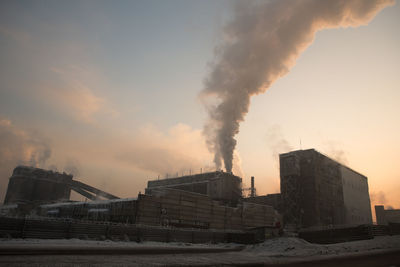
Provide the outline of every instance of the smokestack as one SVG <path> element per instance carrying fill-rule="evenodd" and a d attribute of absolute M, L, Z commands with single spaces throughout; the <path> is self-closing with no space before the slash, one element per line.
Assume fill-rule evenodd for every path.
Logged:
<path fill-rule="evenodd" d="M 252 176 L 251 179 L 251 197 L 255 197 L 255 191 L 254 180 L 254 176 Z"/>
<path fill-rule="evenodd" d="M 300 1 L 286 0 L 273 0 L 269 1 L 237 1 L 234 18 L 225 28 L 224 37 L 224 42 L 216 48 L 215 60 L 210 64 L 211 71 L 204 83 L 204 88 L 200 95 L 203 99 L 210 118 L 204 126 L 204 132 L 209 149 L 214 155 L 214 162 L 217 169 L 221 169 L 223 160 L 226 172 L 232 172 L 233 153 L 236 146 L 235 136 L 239 133 L 239 127 L 249 109 L 251 96 L 263 93 L 278 79 L 287 74 L 303 51 L 313 42 L 316 32 L 329 28 L 354 27 L 365 25 L 381 10 L 387 6 L 395 4 L 393 0 L 304 0 Z"/>

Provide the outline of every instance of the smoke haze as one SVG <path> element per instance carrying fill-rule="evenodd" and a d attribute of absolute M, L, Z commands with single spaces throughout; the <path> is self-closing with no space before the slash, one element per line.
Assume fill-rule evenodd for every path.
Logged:
<path fill-rule="evenodd" d="M 272 153 L 272 157 L 278 164 L 279 158 L 279 154 L 290 152 L 293 148 L 285 138 L 283 134 L 279 125 L 274 125 L 268 129 L 268 132 L 266 136 L 267 143 Z"/>
<path fill-rule="evenodd" d="M 324 143 L 322 151 L 330 157 L 340 163 L 348 166 L 349 165 L 349 161 L 347 157 L 347 153 L 348 154 L 343 148 L 342 150 L 343 145 L 334 141 L 328 141 Z"/>
<path fill-rule="evenodd" d="M 200 130 L 196 130 L 185 124 L 179 124 L 170 128 L 168 132 L 164 133 L 152 126 L 142 127 L 135 135 L 134 141 L 127 141 L 116 153 L 116 159 L 133 165 L 141 169 L 153 172 L 162 177 L 169 176 L 173 176 L 198 172 L 202 169 L 203 171 L 207 171 L 211 170 L 210 162 L 203 160 L 210 158 L 210 154 L 204 146 L 204 139 Z"/>
<path fill-rule="evenodd" d="M 251 96 L 265 92 L 276 80 L 289 72 L 302 52 L 313 42 L 316 32 L 324 29 L 344 27 L 355 27 L 366 24 L 381 10 L 385 7 L 395 3 L 390 0 L 306 0 L 302 1 L 282 0 L 276 1 L 240 1 L 236 3 L 234 18 L 225 28 L 224 42 L 216 50 L 215 60 L 211 64 L 212 69 L 206 80 L 201 96 L 209 113 L 209 119 L 204 127 L 208 147 L 214 155 L 214 162 L 217 168 L 221 168 L 223 160 L 226 171 L 232 171 L 233 156 L 236 145 L 235 137 L 239 132 L 239 127 L 248 112 Z"/>
<path fill-rule="evenodd" d="M 0 199 L 4 198 L 6 187 L 7 189 L 8 180 L 11 175 L 14 168 L 18 165 L 28 165 L 36 167 L 44 167 L 51 154 L 51 149 L 47 141 L 41 136 L 35 133 L 20 129 L 9 120 L 0 117 Z"/>

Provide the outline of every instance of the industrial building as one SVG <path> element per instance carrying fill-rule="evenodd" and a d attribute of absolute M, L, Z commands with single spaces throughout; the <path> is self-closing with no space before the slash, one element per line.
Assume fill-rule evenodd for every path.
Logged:
<path fill-rule="evenodd" d="M 0 209 L 2 214 L 13 211 L 20 210 L 19 205 L 28 203 L 30 210 L 34 209 L 39 216 L 65 218 L 146 225 L 232 230 L 241 230 L 253 227 L 271 227 L 278 222 L 282 222 L 287 226 L 293 226 L 298 229 L 319 226 L 372 224 L 372 220 L 367 177 L 312 149 L 288 152 L 280 155 L 281 193 L 257 196 L 253 176 L 250 188 L 242 189 L 242 179 L 230 173 L 218 171 L 165 179 L 149 180 L 144 194 L 139 194 L 137 198 L 122 199 L 76 180 L 70 175 L 30 167 L 18 166 L 11 176 L 6 196 L 4 209 Z M 71 189 L 94 201 L 82 202 L 71 202 L 69 198 Z M 249 197 L 243 197 L 242 190 L 250 191 Z"/>
<path fill-rule="evenodd" d="M 281 221 L 281 216 L 269 205 L 245 202 L 241 202 L 241 178 L 229 173 L 219 171 L 161 180 L 149 181 L 145 194 L 139 194 L 137 198 L 120 199 L 113 195 L 73 179 L 72 175 L 23 166 L 17 166 L 10 179 L 4 206 L 0 208 L 1 214 L 23 215 L 35 213 L 39 216 L 94 221 L 135 224 L 139 225 L 226 230 L 243 230 L 254 227 L 273 227 L 277 221 Z M 77 202 L 68 200 L 72 189 L 93 201 Z"/>
<path fill-rule="evenodd" d="M 380 225 L 387 225 L 391 223 L 400 223 L 400 209 L 385 209 L 383 205 L 377 205 L 376 204 L 375 209 L 377 224 Z"/>
<path fill-rule="evenodd" d="M 141 225 L 188 228 L 212 229 L 221 230 L 243 230 L 256 227 L 273 227 L 277 221 L 281 220 L 280 215 L 270 206 L 251 203 L 245 203 L 239 204 L 235 207 L 224 205 L 219 201 L 216 201 L 205 195 L 180 190 L 164 188 L 165 189 L 153 190 L 151 195 L 147 195 L 139 194 L 138 198 L 108 200 L 87 202 L 74 202 L 59 203 L 40 205 L 38 215 L 49 217 L 69 218 L 74 219 L 136 224 Z"/>
<path fill-rule="evenodd" d="M 23 166 L 19 166 L 14 169 L 12 176 L 10 178 L 4 202 L 4 204 L 15 204 L 46 203 L 54 201 L 67 200 L 70 198 L 71 187 L 68 185 L 72 180 L 72 175 L 59 173 L 36 168 Z"/>
<path fill-rule="evenodd" d="M 12 175 L 10 178 L 4 202 L 4 204 L 18 204 L 33 207 L 45 203 L 51 203 L 69 200 L 71 191 L 71 189 L 91 200 L 99 199 L 101 197 L 107 199 L 114 199 L 119 198 L 113 195 L 76 180 L 73 180 L 73 176 L 65 173 L 55 172 L 27 166 L 17 166 L 14 170 Z"/>
<path fill-rule="evenodd" d="M 221 201 L 227 204 L 231 204 L 236 205 L 242 196 L 242 179 L 239 177 L 227 172 L 219 171 L 204 173 L 173 178 L 169 178 L 160 180 L 152 180 L 147 183 L 146 194 L 150 194 L 154 190 L 162 189 L 166 188 L 175 189 L 206 195 L 212 199 Z"/>
<path fill-rule="evenodd" d="M 367 177 L 335 161 L 313 149 L 294 151 L 280 155 L 281 198 L 283 209 L 284 223 L 295 225 L 299 228 L 328 225 L 350 225 L 371 224 L 372 220 Z"/>

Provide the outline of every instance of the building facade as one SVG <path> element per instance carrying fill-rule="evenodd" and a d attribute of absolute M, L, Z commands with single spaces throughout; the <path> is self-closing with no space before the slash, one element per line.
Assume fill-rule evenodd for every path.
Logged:
<path fill-rule="evenodd" d="M 367 177 L 335 161 L 313 149 L 294 151 L 280 155 L 281 196 L 283 208 L 284 221 L 288 224 L 292 224 L 303 228 L 315 226 L 334 225 L 353 225 L 368 224 L 372 223 Z"/>
<path fill-rule="evenodd" d="M 146 194 L 151 194 L 151 190 L 168 188 L 181 190 L 206 195 L 212 199 L 222 201 L 226 203 L 237 204 L 242 195 L 241 192 L 242 182 L 241 178 L 230 173 L 219 171 L 211 172 L 180 177 L 148 181 L 146 191 L 145 189 Z"/>

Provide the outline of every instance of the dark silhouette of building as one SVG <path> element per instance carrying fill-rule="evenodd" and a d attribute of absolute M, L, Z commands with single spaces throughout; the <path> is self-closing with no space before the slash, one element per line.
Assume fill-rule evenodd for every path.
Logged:
<path fill-rule="evenodd" d="M 367 177 L 335 161 L 313 149 L 294 151 L 280 155 L 281 198 L 282 198 L 284 222 L 299 227 L 304 227 L 328 225 L 341 225 L 370 224 L 372 221 Z"/>
<path fill-rule="evenodd" d="M 10 178 L 4 202 L 4 204 L 21 204 L 33 206 L 40 204 L 69 200 L 71 189 L 84 196 L 89 199 L 94 200 L 99 198 L 114 199 L 118 197 L 73 179 L 72 175 L 32 167 L 22 166 L 17 166 L 14 170 L 12 175 Z"/>

